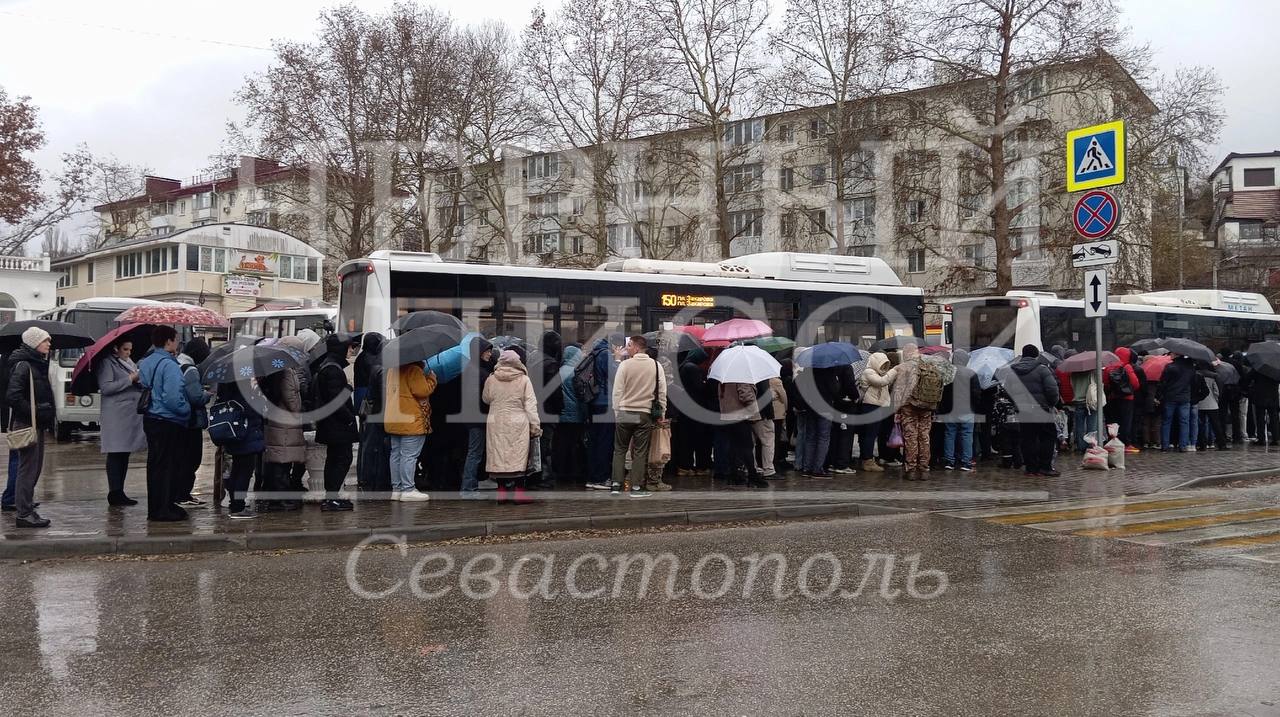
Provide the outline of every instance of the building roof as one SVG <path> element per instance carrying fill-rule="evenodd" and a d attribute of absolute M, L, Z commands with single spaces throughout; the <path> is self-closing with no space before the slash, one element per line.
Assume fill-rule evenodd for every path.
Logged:
<path fill-rule="evenodd" d="M 1229 197 L 1227 207 L 1223 214 L 1222 219 L 1274 221 L 1280 221 L 1280 189 L 1275 190 L 1260 190 L 1233 192 Z"/>
<path fill-rule="evenodd" d="M 165 235 L 143 237 L 108 245 L 97 249 L 61 257 L 52 261 L 52 268 L 65 266 L 82 260 L 114 255 L 129 250 L 146 246 L 191 243 L 213 245 L 225 242 L 229 246 L 246 241 L 246 235 L 255 235 L 259 242 L 264 237 L 271 241 L 278 241 L 283 249 L 273 250 L 254 248 L 261 251 L 274 251 L 320 259 L 324 255 L 304 240 L 282 231 L 265 227 L 235 223 L 215 223 L 188 228 Z M 249 241 L 253 241 L 255 237 L 248 237 Z"/>
<path fill-rule="evenodd" d="M 1263 152 L 1241 153 L 1234 152 L 1230 153 L 1221 161 L 1219 165 L 1212 170 L 1210 176 L 1216 175 L 1221 169 L 1233 160 L 1239 158 L 1262 158 L 1275 157 L 1280 158 L 1280 150 L 1272 150 L 1274 151 Z"/>
<path fill-rule="evenodd" d="M 197 182 L 191 182 L 185 185 L 177 180 L 155 176 L 145 177 L 144 193 L 137 196 L 95 206 L 92 210 L 99 212 L 139 205 L 172 201 L 189 196 L 200 194 L 216 189 L 225 191 L 238 187 L 240 182 L 239 172 L 232 171 Z M 241 167 L 245 167 L 245 160 L 253 161 L 254 170 L 253 184 L 266 184 L 283 180 L 295 175 L 305 176 L 305 171 L 294 167 L 284 166 L 272 160 L 254 157 L 241 157 Z"/>

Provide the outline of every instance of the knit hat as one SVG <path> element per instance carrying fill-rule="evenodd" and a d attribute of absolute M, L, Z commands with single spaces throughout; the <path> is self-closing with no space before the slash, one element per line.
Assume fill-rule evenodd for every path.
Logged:
<path fill-rule="evenodd" d="M 51 338 L 50 334 L 45 330 L 35 326 L 27 328 L 22 335 L 23 344 L 33 349 L 37 348 L 41 343 Z"/>
<path fill-rule="evenodd" d="M 1039 350 L 1035 345 L 1027 344 L 1022 348 L 1021 355 L 1028 358 L 1036 358 L 1041 354 Z"/>

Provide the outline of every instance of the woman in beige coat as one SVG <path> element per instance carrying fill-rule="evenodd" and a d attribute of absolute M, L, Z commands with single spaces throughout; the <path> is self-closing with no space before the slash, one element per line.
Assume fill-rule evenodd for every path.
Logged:
<path fill-rule="evenodd" d="M 516 503 L 529 502 L 524 490 L 524 479 L 528 472 L 530 439 L 539 437 L 541 432 L 537 400 L 526 370 L 517 353 L 506 349 L 501 354 L 496 368 L 484 385 L 482 399 L 489 406 L 486 421 L 486 469 L 491 479 L 499 483 L 498 500 L 505 501 L 513 487 Z"/>
<path fill-rule="evenodd" d="M 864 369 L 858 377 L 858 385 L 861 403 L 859 409 L 861 423 L 859 432 L 860 452 L 863 462 L 863 471 L 882 472 L 882 468 L 872 456 L 872 448 L 878 439 L 880 459 L 890 466 L 900 465 L 899 449 L 892 449 L 887 446 L 893 423 L 892 414 L 892 391 L 897 375 L 897 369 L 890 367 L 890 360 L 884 352 L 871 353 Z"/>

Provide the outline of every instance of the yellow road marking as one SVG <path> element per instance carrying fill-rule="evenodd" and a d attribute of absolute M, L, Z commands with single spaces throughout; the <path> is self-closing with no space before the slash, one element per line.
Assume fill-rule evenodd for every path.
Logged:
<path fill-rule="evenodd" d="M 1239 522 L 1280 517 L 1280 507 L 1198 517 L 1157 521 L 1105 528 L 1099 528 L 1076 531 L 1072 534 L 1087 537 L 1120 537 L 1153 533 L 1169 532 Z"/>
<path fill-rule="evenodd" d="M 1129 503 L 1121 503 L 1085 508 L 1010 515 L 988 518 L 988 522 L 1006 525 L 1026 525 L 1051 522 L 1112 516 L 1157 511 L 1165 509 L 1209 505 L 1223 502 L 1223 499 L 1200 499 L 1186 498 L 1172 500 Z"/>
<path fill-rule="evenodd" d="M 1232 537 L 1200 543 L 1194 546 L 1198 549 L 1237 548 L 1247 548 L 1280 543 L 1280 532 L 1265 535 Z"/>

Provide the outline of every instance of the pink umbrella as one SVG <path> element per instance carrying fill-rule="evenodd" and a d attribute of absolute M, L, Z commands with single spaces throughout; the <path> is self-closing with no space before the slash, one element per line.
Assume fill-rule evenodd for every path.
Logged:
<path fill-rule="evenodd" d="M 705 333 L 707 330 L 704 326 L 696 325 L 689 325 L 685 326 L 675 326 L 673 330 L 679 332 L 687 334 L 691 336 L 696 340 L 701 342 Z"/>
<path fill-rule="evenodd" d="M 717 324 L 705 332 L 702 338 L 703 346 L 720 347 L 727 346 L 733 342 L 763 337 L 772 335 L 772 328 L 767 324 L 761 321 L 752 319 L 733 319 Z"/>
<path fill-rule="evenodd" d="M 96 393 L 99 389 L 95 372 L 97 364 L 108 354 L 107 349 L 124 340 L 130 340 L 137 350 L 149 345 L 149 335 L 154 326 L 148 324 L 130 323 L 119 326 L 110 331 L 87 348 L 78 360 L 73 370 L 70 388 L 72 394 L 81 395 Z M 145 351 L 140 350 L 134 355 L 140 358 Z"/>
<path fill-rule="evenodd" d="M 184 325 L 225 328 L 229 326 L 228 319 L 207 308 L 183 303 L 162 303 L 135 306 L 118 315 L 115 320 L 118 323 L 145 323 L 175 325 Z"/>
<path fill-rule="evenodd" d="M 1157 356 L 1148 356 L 1143 359 L 1141 366 L 1141 370 L 1145 373 L 1147 378 L 1152 381 L 1160 381 L 1164 371 L 1174 358 L 1169 354 Z"/>

